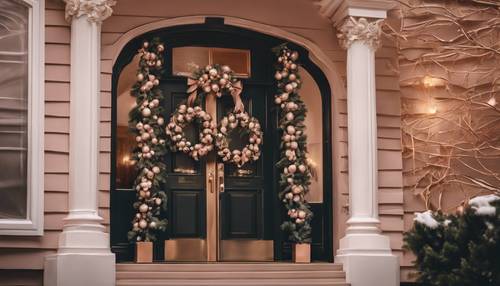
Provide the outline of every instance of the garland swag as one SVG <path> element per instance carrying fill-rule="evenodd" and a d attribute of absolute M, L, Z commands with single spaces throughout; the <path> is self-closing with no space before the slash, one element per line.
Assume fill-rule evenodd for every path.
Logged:
<path fill-rule="evenodd" d="M 287 233 L 291 242 L 298 243 L 311 243 L 311 222 L 313 214 L 305 197 L 309 189 L 311 175 L 309 166 L 307 162 L 307 140 L 304 121 L 307 113 L 307 109 L 298 92 L 301 86 L 301 81 L 298 72 L 298 52 L 290 50 L 285 44 L 276 48 L 277 63 L 275 77 L 277 84 L 277 94 L 274 102 L 280 107 L 279 114 L 279 129 L 281 133 L 281 158 L 276 165 L 281 172 L 279 184 L 281 189 L 279 196 L 288 211 L 288 219 L 281 224 L 281 229 Z"/>
<path fill-rule="evenodd" d="M 136 104 L 129 113 L 129 129 L 136 137 L 136 146 L 133 151 L 133 161 L 138 172 L 134 185 L 137 199 L 134 205 L 136 212 L 132 222 L 132 228 L 127 235 L 131 242 L 140 241 L 154 241 L 156 232 L 165 230 L 167 223 L 166 219 L 160 219 L 160 213 L 166 209 L 166 194 L 161 190 L 161 186 L 165 181 L 165 165 L 162 160 L 166 152 L 166 137 L 164 129 L 165 121 L 162 101 L 163 97 L 158 86 L 162 68 L 164 62 L 163 58 L 164 46 L 155 38 L 151 43 L 146 41 L 138 51 L 140 59 L 136 82 L 131 90 L 132 96 L 136 97 Z"/>

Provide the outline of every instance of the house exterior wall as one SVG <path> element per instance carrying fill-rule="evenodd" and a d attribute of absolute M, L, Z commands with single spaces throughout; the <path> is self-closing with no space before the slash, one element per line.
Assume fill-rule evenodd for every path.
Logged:
<path fill-rule="evenodd" d="M 330 21 L 321 18 L 313 1 L 307 0 L 294 1 L 292 6 L 287 0 L 263 1 L 239 1 L 237 5 L 233 1 L 223 0 L 217 2 L 188 0 L 178 1 L 120 0 L 114 8 L 114 14 L 103 23 L 102 30 L 100 154 L 99 160 L 100 184 L 98 197 L 99 213 L 104 219 L 104 225 L 109 226 L 109 206 L 111 150 L 111 82 L 114 52 L 111 47 L 128 32 L 143 25 L 167 19 L 196 15 L 211 16 L 227 16 L 244 19 L 276 27 L 309 40 L 319 47 L 328 57 L 333 68 L 343 81 L 340 86 L 345 87 L 346 73 L 346 52 L 339 47 L 334 29 Z M 46 0 L 46 32 L 45 133 L 45 230 L 42 237 L 0 237 L 0 269 L 19 269 L 29 271 L 35 284 L 42 272 L 44 256 L 56 252 L 58 240 L 68 208 L 69 134 L 70 27 L 64 18 L 64 2 L 57 0 Z M 388 38 L 383 38 L 383 45 L 376 54 L 377 115 L 378 125 L 379 193 L 379 210 L 382 230 L 390 239 L 393 252 L 402 257 L 403 207 L 403 187 L 401 145 L 401 125 L 400 90 L 398 82 L 397 53 L 396 44 Z M 334 249 L 338 249 L 338 240 L 344 236 L 345 224 L 348 217 L 347 114 L 345 91 L 337 92 L 332 89 L 333 166 L 334 232 Z M 19 272 L 3 271 L 0 276 L 19 277 Z M 389 20 L 395 17 L 390 13 Z"/>

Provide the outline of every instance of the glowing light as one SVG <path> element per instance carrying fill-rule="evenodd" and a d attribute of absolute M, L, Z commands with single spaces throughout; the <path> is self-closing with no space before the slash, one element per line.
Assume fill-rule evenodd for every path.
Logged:
<path fill-rule="evenodd" d="M 489 104 L 490 106 L 494 106 L 498 103 L 497 102 L 495 98 L 496 97 L 492 97 L 488 100 L 487 104 Z"/>
<path fill-rule="evenodd" d="M 429 76 L 426 76 L 422 78 L 422 84 L 427 88 L 439 86 L 443 86 L 445 85 L 445 81 L 443 79 Z"/>
<path fill-rule="evenodd" d="M 122 157 L 122 163 L 125 165 L 129 165 L 130 163 L 130 157 L 127 155 L 126 155 Z"/>
<path fill-rule="evenodd" d="M 428 113 L 431 114 L 436 114 L 437 112 L 437 106 L 433 104 L 434 105 L 429 106 Z"/>

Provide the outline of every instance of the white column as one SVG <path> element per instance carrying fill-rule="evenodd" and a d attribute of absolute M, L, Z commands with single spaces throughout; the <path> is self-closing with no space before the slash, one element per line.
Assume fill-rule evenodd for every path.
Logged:
<path fill-rule="evenodd" d="M 102 219 L 98 214 L 97 196 L 98 192 L 99 166 L 98 162 L 99 154 L 100 73 L 101 27 L 102 21 L 111 15 L 114 1 L 110 0 L 66 0 L 66 19 L 71 22 L 71 53 L 70 114 L 69 207 L 69 214 L 64 220 L 64 226 L 59 238 L 58 254 L 46 258 L 44 285 L 68 285 L 79 286 L 98 285 L 115 285 L 115 257 L 110 250 L 109 235 L 102 223 Z"/>
<path fill-rule="evenodd" d="M 380 29 L 380 20 L 370 21 L 364 18 L 349 17 L 340 28 L 338 36 L 342 46 L 347 49 L 347 94 L 348 116 L 348 145 L 349 203 L 350 217 L 347 223 L 346 235 L 340 241 L 340 245 L 336 258 L 344 264 L 348 281 L 353 286 L 366 286 L 370 285 L 391 286 L 399 285 L 399 264 L 398 259 L 391 251 L 389 238 L 381 234 L 379 226 L 377 192 L 378 194 L 377 136 L 376 97 L 375 74 L 375 51 L 379 45 Z"/>

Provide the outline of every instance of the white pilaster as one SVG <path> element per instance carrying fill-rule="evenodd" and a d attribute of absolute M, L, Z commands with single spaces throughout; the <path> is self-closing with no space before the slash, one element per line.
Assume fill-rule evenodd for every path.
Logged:
<path fill-rule="evenodd" d="M 361 17 L 349 16 L 339 28 L 338 36 L 341 46 L 347 49 L 347 94 L 348 116 L 348 143 L 349 199 L 350 217 L 347 223 L 346 235 L 340 240 L 340 245 L 336 259 L 344 264 L 348 281 L 353 286 L 394 286 L 399 285 L 399 266 L 398 257 L 392 254 L 389 238 L 381 234 L 379 224 L 377 195 L 378 191 L 377 138 L 376 97 L 375 74 L 375 51 L 379 44 L 381 19 L 368 19 Z M 369 9 L 361 9 L 363 17 L 369 13 Z M 380 16 L 380 9 L 372 15 Z"/>
<path fill-rule="evenodd" d="M 102 219 L 98 214 L 97 196 L 98 192 L 99 152 L 99 138 L 100 78 L 101 22 L 112 14 L 111 6 L 115 3 L 111 0 L 66 0 L 66 19 L 71 22 L 71 64 L 70 111 L 69 214 L 64 220 L 64 227 L 59 239 L 58 253 L 47 258 L 45 268 L 44 285 L 63 286 L 67 285 L 78 286 L 98 285 L 107 286 L 115 284 L 115 256 L 110 252 L 109 236 L 102 224 Z"/>

